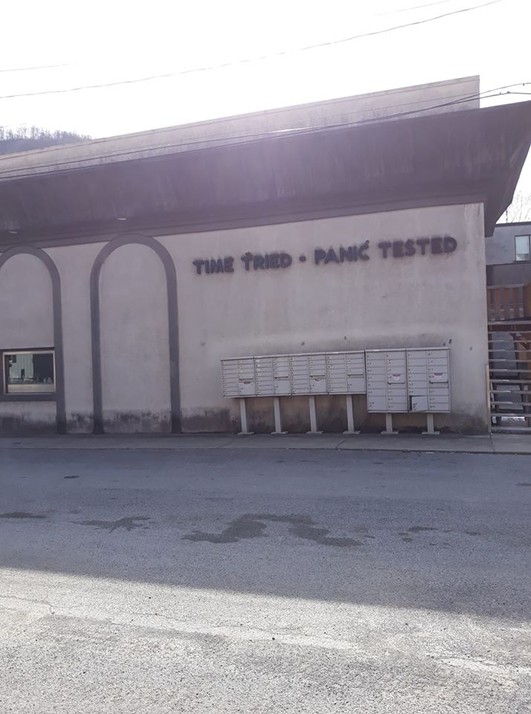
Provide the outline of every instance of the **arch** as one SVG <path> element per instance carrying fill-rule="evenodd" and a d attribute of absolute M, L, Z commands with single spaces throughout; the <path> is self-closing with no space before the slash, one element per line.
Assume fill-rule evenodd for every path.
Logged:
<path fill-rule="evenodd" d="M 0 255 L 0 269 L 13 257 L 20 254 L 30 255 L 41 261 L 46 267 L 51 280 L 52 288 L 52 304 L 56 383 L 55 399 L 56 405 L 56 418 L 57 432 L 61 434 L 66 433 L 66 417 L 64 375 L 64 360 L 62 316 L 61 282 L 58 269 L 51 257 L 41 249 L 30 246 L 12 247 Z M 25 397 L 24 401 L 32 401 Z"/>
<path fill-rule="evenodd" d="M 93 397 L 94 433 L 103 433 L 103 394 L 100 304 L 100 279 L 103 266 L 107 258 L 118 248 L 131 244 L 142 245 L 154 251 L 162 262 L 166 277 L 167 299 L 170 378 L 171 433 L 177 433 L 182 431 L 181 420 L 179 371 L 178 313 L 177 300 L 177 282 L 175 266 L 170 254 L 165 247 L 152 237 L 140 235 L 122 235 L 113 239 L 104 246 L 95 259 L 90 276 L 91 331 L 92 351 Z"/>

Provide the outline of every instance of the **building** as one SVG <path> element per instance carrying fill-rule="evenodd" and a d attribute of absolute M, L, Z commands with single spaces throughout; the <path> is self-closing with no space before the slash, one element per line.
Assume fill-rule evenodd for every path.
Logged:
<path fill-rule="evenodd" d="M 451 369 L 451 409 L 434 417 L 439 428 L 480 433 L 489 428 L 485 241 L 511 200 L 531 139 L 531 102 L 480 109 L 478 77 L 457 80 L 101 140 L 0 157 L 0 347 L 3 377 L 0 405 L 0 430 L 57 430 L 61 432 L 142 431 L 238 431 L 239 401 L 223 397 L 220 361 L 229 357 L 393 348 L 449 348 Z M 346 400 L 324 394 L 315 401 L 320 427 L 326 430 L 344 430 Z M 308 398 L 297 396 L 280 400 L 284 427 L 293 432 L 308 430 Z M 272 399 L 248 399 L 249 427 L 267 432 L 274 429 Z M 368 412 L 366 395 L 353 397 L 357 426 L 365 431 L 382 429 L 384 414 Z M 424 413 L 395 414 L 396 429 L 422 429 L 427 419 Z"/>
<path fill-rule="evenodd" d="M 486 238 L 487 288 L 488 303 L 490 396 L 492 419 L 496 429 L 515 429 L 531 431 L 531 222 L 498 223 L 492 236 Z"/>
<path fill-rule="evenodd" d="M 488 285 L 508 285 L 524 283 L 531 283 L 531 222 L 516 222 L 512 223 L 501 223 L 497 225 L 492 236 L 486 238 L 486 249 L 487 281 Z"/>

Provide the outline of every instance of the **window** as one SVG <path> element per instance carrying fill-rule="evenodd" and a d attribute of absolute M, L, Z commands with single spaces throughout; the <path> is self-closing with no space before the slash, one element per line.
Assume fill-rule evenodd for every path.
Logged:
<path fill-rule="evenodd" d="M 33 350 L 31 351 L 3 352 L 3 378 L 4 394 L 55 393 L 55 371 L 54 352 L 50 350 Z"/>
<path fill-rule="evenodd" d="M 515 261 L 531 261 L 531 235 L 519 235 L 515 237 Z"/>

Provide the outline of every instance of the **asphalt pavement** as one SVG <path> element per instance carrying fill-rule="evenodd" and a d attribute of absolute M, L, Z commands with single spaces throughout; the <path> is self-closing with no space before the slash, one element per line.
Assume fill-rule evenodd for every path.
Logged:
<path fill-rule="evenodd" d="M 213 437 L 200 448 L 197 441 L 159 449 L 155 441 L 78 439 L 65 449 L 65 439 L 31 440 L 2 439 L 0 451 L 0 712 L 145 714 L 224 712 L 453 713 L 531 713 L 531 523 L 531 463 L 529 456 L 512 454 L 350 449 L 318 446 L 274 446 L 275 442 L 235 440 L 236 446 Z"/>

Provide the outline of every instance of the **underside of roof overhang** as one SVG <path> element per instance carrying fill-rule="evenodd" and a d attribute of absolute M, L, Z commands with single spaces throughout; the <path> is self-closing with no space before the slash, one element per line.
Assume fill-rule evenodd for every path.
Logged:
<path fill-rule="evenodd" d="M 233 143 L 175 151 L 151 157 L 120 160 L 89 167 L 59 164 L 56 159 L 38 170 L 0 170 L 0 243 L 6 247 L 23 242 L 60 242 L 88 236 L 116 234 L 119 230 L 213 230 L 236 224 L 261 224 L 355 213 L 387 211 L 403 207 L 483 202 L 485 206 L 485 233 L 490 235 L 498 218 L 509 205 L 530 145 L 531 135 L 531 101 L 504 106 L 442 114 L 264 136 Z"/>

